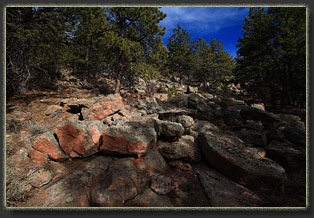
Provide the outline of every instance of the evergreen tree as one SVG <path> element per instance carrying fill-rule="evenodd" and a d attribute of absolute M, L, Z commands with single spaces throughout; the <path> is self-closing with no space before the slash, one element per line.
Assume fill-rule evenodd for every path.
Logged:
<path fill-rule="evenodd" d="M 132 81 L 137 72 L 144 68 L 141 66 L 145 65 L 147 60 L 153 61 L 158 55 L 154 52 L 161 54 L 163 49 L 161 37 L 165 33 L 165 29 L 158 25 L 159 22 L 167 16 L 157 8 L 151 7 L 147 8 L 135 7 L 125 7 L 123 8 L 117 7 L 108 8 L 109 22 L 112 27 L 112 31 L 110 31 L 111 46 L 108 50 L 110 53 L 110 63 L 114 71 L 114 76 L 117 81 L 116 92 L 119 92 L 121 81 L 126 83 Z M 158 61 L 155 62 L 157 65 Z"/>
<path fill-rule="evenodd" d="M 267 11 L 263 8 L 251 8 L 249 16 L 245 18 L 245 24 L 243 24 L 243 36 L 239 40 L 237 56 L 236 78 L 243 83 L 246 83 L 250 92 L 266 100 L 270 99 L 275 107 L 277 100 L 279 100 L 282 108 L 288 104 L 294 103 L 298 100 L 301 105 L 305 100 L 305 8 L 288 8 L 271 8 Z"/>
<path fill-rule="evenodd" d="M 188 32 L 180 26 L 179 25 L 172 31 L 174 32 L 172 36 L 170 36 L 168 40 L 167 45 L 169 52 L 168 65 L 170 70 L 172 71 L 174 75 L 178 75 L 179 76 L 181 80 L 184 76 L 188 77 L 188 81 L 192 75 L 191 71 L 193 71 L 195 66 L 194 49 L 193 41 L 192 41 L 190 36 Z"/>
<path fill-rule="evenodd" d="M 195 43 L 195 52 L 197 66 L 195 74 L 200 80 L 206 84 L 210 81 L 220 81 L 224 79 L 229 76 L 230 77 L 234 68 L 234 62 L 231 57 L 227 52 L 223 50 L 224 48 L 223 44 L 219 41 L 217 42 L 216 38 L 211 38 L 211 41 L 207 44 L 204 39 L 200 38 Z"/>

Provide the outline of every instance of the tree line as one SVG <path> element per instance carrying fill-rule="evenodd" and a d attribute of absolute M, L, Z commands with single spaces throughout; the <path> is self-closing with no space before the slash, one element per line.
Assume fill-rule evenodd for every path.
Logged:
<path fill-rule="evenodd" d="M 105 74 L 116 80 L 116 93 L 122 85 L 131 86 L 134 78 L 139 76 L 149 79 L 158 79 L 161 75 L 170 77 L 177 76 L 182 80 L 201 82 L 205 85 L 213 81 L 221 81 L 227 78 L 233 78 L 249 91 L 250 95 L 275 103 L 279 101 L 282 106 L 293 104 L 304 105 L 305 99 L 305 8 L 252 8 L 242 27 L 243 36 L 239 38 L 237 57 L 233 59 L 224 49 L 224 45 L 213 37 L 207 42 L 202 38 L 193 41 L 188 31 L 178 25 L 173 31 L 173 35 L 168 38 L 166 47 L 161 39 L 167 30 L 158 23 L 168 16 L 157 7 L 7 7 L 6 11 L 6 83 L 7 95 L 26 92 L 32 84 L 61 79 L 60 70 L 66 69 L 88 80 L 95 79 L 98 75 Z"/>

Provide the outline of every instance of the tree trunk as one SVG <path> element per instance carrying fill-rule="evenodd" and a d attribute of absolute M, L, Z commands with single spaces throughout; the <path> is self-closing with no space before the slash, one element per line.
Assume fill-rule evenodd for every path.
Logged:
<path fill-rule="evenodd" d="M 116 85 L 114 94 L 120 94 L 121 86 L 122 88 L 121 80 L 118 78 L 116 81 Z"/>

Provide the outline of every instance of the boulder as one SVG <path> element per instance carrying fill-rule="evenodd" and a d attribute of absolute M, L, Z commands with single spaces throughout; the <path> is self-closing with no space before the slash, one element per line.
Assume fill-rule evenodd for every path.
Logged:
<path fill-rule="evenodd" d="M 129 201 L 125 204 L 125 206 L 130 207 L 173 207 L 173 205 L 171 202 L 169 197 L 165 195 L 159 195 L 153 191 L 149 188 L 142 193 L 138 195 L 133 199 Z"/>
<path fill-rule="evenodd" d="M 242 128 L 239 133 L 240 138 L 244 140 L 246 142 L 253 145 L 258 146 L 265 147 L 268 143 L 267 136 L 265 131 L 260 131 Z"/>
<path fill-rule="evenodd" d="M 274 125 L 274 123 L 279 122 L 280 122 L 280 118 L 277 116 L 269 112 L 256 108 L 252 107 L 248 107 L 248 108 L 241 109 L 240 114 L 244 120 L 254 120 L 261 121 L 263 124 L 265 128 L 272 129 Z"/>
<path fill-rule="evenodd" d="M 184 127 L 179 123 L 168 121 L 159 121 L 158 119 L 157 123 L 158 127 L 158 136 L 168 138 L 175 138 L 180 137 L 183 135 L 184 131 Z"/>
<path fill-rule="evenodd" d="M 291 127 L 284 123 L 283 123 L 278 126 L 278 129 L 284 134 L 285 138 L 295 145 L 298 146 L 302 147 L 306 147 L 306 133 L 302 131 L 298 131 L 298 130 L 292 127 Z"/>
<path fill-rule="evenodd" d="M 199 132 L 215 131 L 219 132 L 220 131 L 218 127 L 210 122 L 209 121 L 201 120 L 196 120 L 195 123 L 190 129 L 191 129 L 190 132 L 191 132 L 190 135 L 194 136 L 196 138 L 198 136 Z"/>
<path fill-rule="evenodd" d="M 215 117 L 214 116 L 212 109 L 204 100 L 201 96 L 201 95 L 195 93 L 191 93 L 193 94 L 190 94 L 187 100 L 188 100 L 188 107 L 194 109 L 198 110 L 197 111 L 194 115 L 197 119 L 206 120 L 211 120 Z"/>
<path fill-rule="evenodd" d="M 292 146 L 290 143 L 284 142 L 280 142 L 276 140 L 274 140 L 270 142 L 270 144 L 265 148 L 266 150 L 266 156 L 271 159 L 277 162 L 284 167 L 286 171 L 288 171 L 295 170 L 306 166 L 306 153 L 304 149 L 302 152 L 302 150 Z"/>
<path fill-rule="evenodd" d="M 176 122 L 181 123 L 184 128 L 188 128 L 192 126 L 195 122 L 193 118 L 190 116 L 185 115 L 181 115 L 177 117 L 176 118 Z"/>
<path fill-rule="evenodd" d="M 41 135 L 36 138 L 34 143 L 32 146 L 34 149 L 44 154 L 48 155 L 49 158 L 55 161 L 61 162 L 69 158 L 69 156 L 65 153 L 63 151 L 59 146 L 58 142 L 54 136 L 52 132 L 48 132 Z"/>
<path fill-rule="evenodd" d="M 147 153 L 150 148 L 154 147 L 157 141 L 157 134 L 154 127 L 156 121 L 152 120 L 150 121 L 144 120 L 142 121 L 131 121 L 120 123 L 118 125 L 107 128 L 103 131 L 102 136 L 102 143 L 100 148 L 103 152 L 107 154 L 120 155 L 137 156 L 141 156 Z"/>
<path fill-rule="evenodd" d="M 100 138 L 103 130 L 102 123 L 99 121 L 88 121 L 84 123 L 78 123 L 68 122 L 62 123 L 57 126 L 54 131 L 58 139 L 60 146 L 64 152 L 68 155 L 73 158 L 82 157 L 86 157 L 96 153 L 99 151 L 100 142 Z"/>
<path fill-rule="evenodd" d="M 204 188 L 204 190 L 209 199 L 211 206 L 216 207 L 257 207 L 263 205 L 263 201 L 254 193 L 250 190 L 234 182 L 218 172 L 212 169 L 209 168 L 205 169 L 197 169 L 196 171 L 199 178 L 200 182 Z"/>
<path fill-rule="evenodd" d="M 272 160 L 267 158 L 263 158 L 253 150 L 248 148 L 246 144 L 242 143 L 240 139 L 220 133 L 220 134 L 212 132 L 203 133 L 201 132 L 198 136 L 197 140 L 200 144 L 201 150 L 208 162 L 226 176 L 238 183 L 246 187 L 254 189 L 262 187 L 272 190 L 277 188 L 281 190 L 287 177 L 284 168 Z"/>
<path fill-rule="evenodd" d="M 162 155 L 167 159 L 174 160 L 181 159 L 187 161 L 191 163 L 195 163 L 200 162 L 201 158 L 201 154 L 199 149 L 197 143 L 194 142 L 194 137 L 189 135 L 184 135 L 176 141 L 167 146 L 165 146 L 161 148 Z"/>
<path fill-rule="evenodd" d="M 112 95 L 114 94 L 111 94 L 104 97 L 94 99 L 93 102 L 92 106 L 82 112 L 82 114 L 85 120 L 102 120 L 107 116 L 111 114 L 116 111 L 120 110 L 121 112 L 125 112 L 125 108 L 122 97 L 118 94 Z"/>

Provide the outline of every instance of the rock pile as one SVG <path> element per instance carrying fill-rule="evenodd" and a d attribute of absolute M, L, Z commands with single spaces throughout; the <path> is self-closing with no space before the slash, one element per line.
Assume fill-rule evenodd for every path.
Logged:
<path fill-rule="evenodd" d="M 68 161 L 89 160 L 72 172 L 57 178 L 48 172 L 39 170 L 38 176 L 33 176 L 32 183 L 34 187 L 42 187 L 34 199 L 42 197 L 41 201 L 30 201 L 32 206 L 71 207 L 86 207 L 90 206 L 113 207 L 149 207 L 198 206 L 236 207 L 241 206 L 263 206 L 269 202 L 257 194 L 258 189 L 283 191 L 287 177 L 286 172 L 294 168 L 305 167 L 305 132 L 304 123 L 295 117 L 291 118 L 284 115 L 276 115 L 256 107 L 251 107 L 242 101 L 211 94 L 198 94 L 196 90 L 189 94 L 182 95 L 183 102 L 180 109 L 166 110 L 156 100 L 153 107 L 148 106 L 149 100 L 135 111 L 128 108 L 120 95 L 111 95 L 88 99 L 64 99 L 65 103 L 89 105 L 82 112 L 84 120 L 67 120 L 65 116 L 61 116 L 59 124 L 50 131 L 31 139 L 31 146 L 28 153 L 33 162 L 44 164 L 55 164 L 66 165 Z M 48 117 L 55 113 L 65 113 L 61 106 L 49 107 L 45 113 Z M 138 93 L 144 93 L 144 90 L 139 83 L 136 88 Z M 158 86 L 156 90 L 166 89 L 168 86 Z M 45 175 L 50 181 L 40 181 Z"/>

